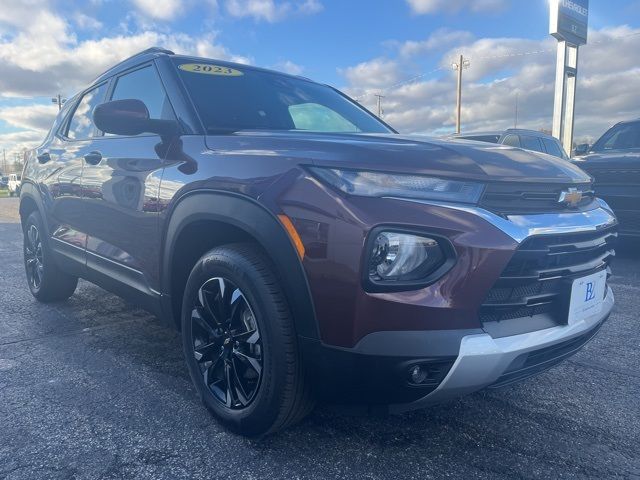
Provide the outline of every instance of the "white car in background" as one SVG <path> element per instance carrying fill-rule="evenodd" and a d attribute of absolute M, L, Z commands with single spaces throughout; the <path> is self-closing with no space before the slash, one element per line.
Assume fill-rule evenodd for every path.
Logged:
<path fill-rule="evenodd" d="M 16 196 L 20 194 L 21 180 L 21 175 L 15 174 L 10 174 L 9 176 L 8 183 L 8 187 L 9 195 L 12 196 Z"/>

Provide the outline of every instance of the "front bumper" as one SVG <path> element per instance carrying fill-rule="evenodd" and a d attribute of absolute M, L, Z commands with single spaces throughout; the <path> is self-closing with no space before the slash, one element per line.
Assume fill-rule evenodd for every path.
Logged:
<path fill-rule="evenodd" d="M 554 365 L 559 361 L 574 353 L 595 334 L 600 326 L 609 316 L 614 304 L 614 296 L 609 286 L 602 311 L 598 314 L 571 325 L 564 325 L 523 334 L 499 338 L 493 338 L 487 333 L 469 335 L 462 337 L 459 353 L 448 374 L 436 389 L 422 398 L 409 403 L 390 405 L 390 412 L 399 413 L 421 408 L 467 394 L 495 384 L 509 383 L 510 378 L 517 380 L 539 372 Z M 566 345 L 570 348 L 556 348 L 556 355 L 541 356 L 536 363 L 527 366 L 525 355 L 540 352 L 553 346 Z M 522 374 L 509 377 L 512 372 Z M 580 342 L 570 342 L 575 339 L 584 340 Z"/>

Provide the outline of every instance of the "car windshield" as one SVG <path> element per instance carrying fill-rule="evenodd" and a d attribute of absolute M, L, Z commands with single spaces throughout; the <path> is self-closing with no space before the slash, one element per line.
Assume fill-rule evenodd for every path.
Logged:
<path fill-rule="evenodd" d="M 613 127 L 602 136 L 594 145 L 591 150 L 596 152 L 600 151 L 615 150 L 620 150 L 640 148 L 640 122 L 636 122 L 634 123 L 622 124 Z"/>
<path fill-rule="evenodd" d="M 213 133 L 228 133 L 244 130 L 274 130 L 328 132 L 333 133 L 394 133 L 374 116 L 333 89 L 301 78 L 248 68 L 222 66 L 214 63 L 194 63 L 185 59 L 174 59 L 181 77 L 208 132 Z"/>

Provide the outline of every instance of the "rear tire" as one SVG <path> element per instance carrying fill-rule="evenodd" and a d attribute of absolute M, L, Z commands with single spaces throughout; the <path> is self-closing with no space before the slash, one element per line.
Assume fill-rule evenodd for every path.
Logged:
<path fill-rule="evenodd" d="M 23 226 L 23 248 L 25 269 L 28 283 L 32 295 L 38 300 L 45 303 L 67 300 L 74 292 L 77 286 L 78 278 L 68 274 L 59 268 L 54 259 L 45 237 L 46 233 L 42 219 L 38 211 L 34 211 L 28 217 Z"/>
<path fill-rule="evenodd" d="M 183 349 L 190 374 L 204 404 L 215 417 L 229 429 L 246 436 L 259 437 L 284 429 L 300 420 L 311 411 L 313 404 L 298 347 L 294 323 L 283 292 L 266 256 L 252 245 L 234 244 L 215 248 L 207 253 L 196 263 L 188 279 L 183 298 L 182 321 Z"/>

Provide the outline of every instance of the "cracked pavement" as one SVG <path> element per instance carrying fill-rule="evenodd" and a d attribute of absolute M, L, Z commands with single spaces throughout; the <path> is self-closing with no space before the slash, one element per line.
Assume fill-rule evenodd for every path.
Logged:
<path fill-rule="evenodd" d="M 182 359 L 178 332 L 162 327 L 151 315 L 84 281 L 69 301 L 53 305 L 38 304 L 29 294 L 23 271 L 16 199 L 0 199 L 0 479 L 169 479 L 209 477 L 243 479 L 272 478 L 417 479 L 440 478 L 640 478 L 640 331 L 640 255 L 627 251 L 616 260 L 612 282 L 617 301 L 614 314 L 591 343 L 565 363 L 533 379 L 502 389 L 478 393 L 428 410 L 387 417 L 347 416 L 321 406 L 299 426 L 261 441 L 250 441 L 229 433 L 217 424 L 198 401 Z"/>

